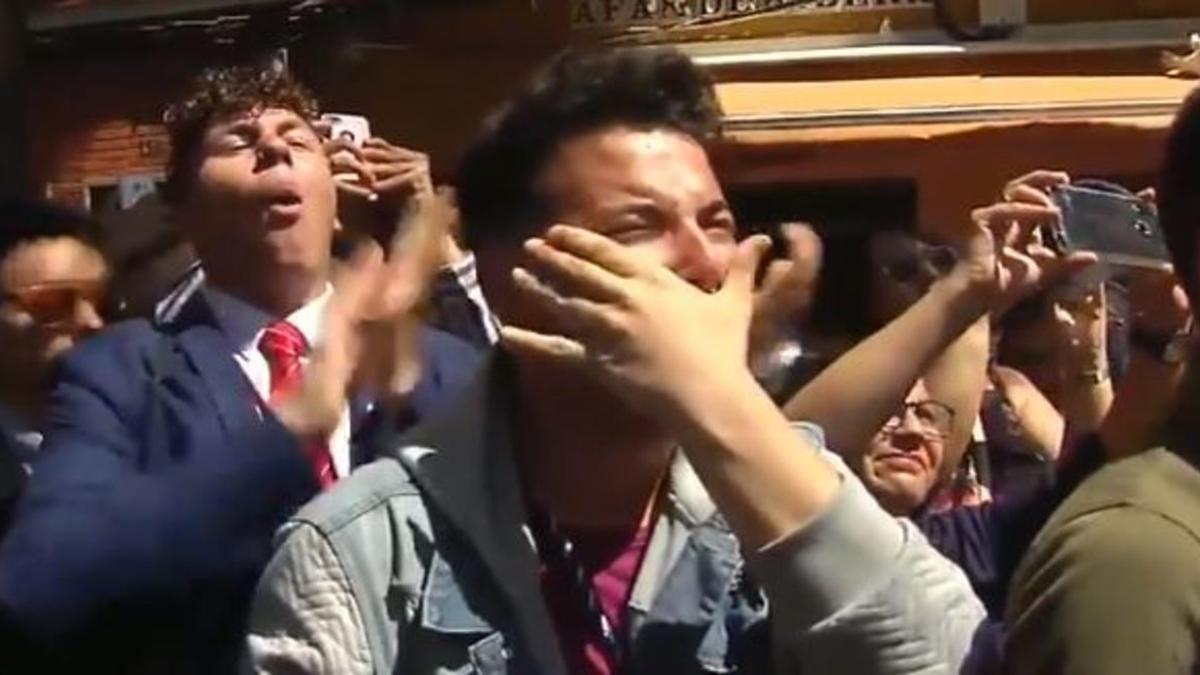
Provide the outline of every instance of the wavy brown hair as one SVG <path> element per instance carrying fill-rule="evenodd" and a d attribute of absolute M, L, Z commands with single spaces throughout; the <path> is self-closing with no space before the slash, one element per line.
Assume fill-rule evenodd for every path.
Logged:
<path fill-rule="evenodd" d="M 562 142 L 594 130 L 619 125 L 642 129 L 673 129 L 703 142 L 720 136 L 721 111 L 710 77 L 681 52 L 671 47 L 630 50 L 568 51 L 557 56 L 531 77 L 520 93 L 492 114 L 463 158 L 457 175 L 458 199 L 468 246 L 475 247 L 489 239 L 515 236 L 526 228 L 543 225 L 555 206 L 535 188 L 537 176 Z"/>
<path fill-rule="evenodd" d="M 183 98 L 167 107 L 164 118 L 171 144 L 166 181 L 162 193 L 167 202 L 177 204 L 185 199 L 192 186 L 204 137 L 212 126 L 251 112 L 272 108 L 290 110 L 308 121 L 315 121 L 319 114 L 318 102 L 309 91 L 288 73 L 269 66 L 237 66 L 226 68 L 204 70 L 193 82 Z"/>

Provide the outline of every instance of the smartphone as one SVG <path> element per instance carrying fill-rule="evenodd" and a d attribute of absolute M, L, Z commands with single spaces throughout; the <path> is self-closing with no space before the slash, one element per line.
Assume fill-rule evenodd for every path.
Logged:
<path fill-rule="evenodd" d="M 1086 252 L 1095 253 L 1101 261 L 1111 267 L 1126 267 L 1164 269 L 1169 267 L 1171 259 L 1157 215 L 1151 206 L 1136 197 L 1120 193 L 1075 186 L 1063 186 L 1052 191 L 1051 196 L 1062 212 L 1062 223 L 1045 231 L 1049 243 L 1061 253 Z"/>
<path fill-rule="evenodd" d="M 371 137 L 370 124 L 368 119 L 364 116 L 339 113 L 322 114 L 321 121 L 329 125 L 330 131 L 330 138 L 334 140 L 342 140 L 357 147 L 361 147 L 364 141 Z"/>
<path fill-rule="evenodd" d="M 371 137 L 369 120 L 364 116 L 340 113 L 329 113 L 321 116 L 321 121 L 329 127 L 331 140 L 342 140 L 356 147 L 362 147 L 365 140 Z M 337 180 L 354 183 L 360 179 L 355 173 L 341 172 L 333 176 Z M 344 151 L 336 154 L 349 154 Z"/>

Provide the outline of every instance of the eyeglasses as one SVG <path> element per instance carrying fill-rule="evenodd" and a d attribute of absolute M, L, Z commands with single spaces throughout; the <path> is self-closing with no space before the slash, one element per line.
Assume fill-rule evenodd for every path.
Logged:
<path fill-rule="evenodd" d="M 914 415 L 928 436 L 944 439 L 951 433 L 955 414 L 951 407 L 938 401 L 926 400 L 924 401 L 905 402 L 897 413 L 893 415 L 883 427 L 883 432 L 890 434 L 896 432 L 902 425 L 911 411 Z"/>
<path fill-rule="evenodd" d="M 74 321 L 76 309 L 81 301 L 90 303 L 99 312 L 105 301 L 106 282 L 102 280 L 88 281 L 79 280 L 31 285 L 11 290 L 3 293 L 3 297 L 27 313 L 41 326 L 53 328 L 68 325 Z"/>

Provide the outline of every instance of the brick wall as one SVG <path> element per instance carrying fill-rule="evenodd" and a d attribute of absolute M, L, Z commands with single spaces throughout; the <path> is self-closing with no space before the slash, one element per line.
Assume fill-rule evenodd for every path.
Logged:
<path fill-rule="evenodd" d="M 82 144 L 74 149 L 75 155 L 66 159 L 55 173 L 54 180 L 62 182 L 111 182 L 121 175 L 160 172 L 165 161 L 168 145 L 165 131 L 161 125 L 142 123 L 138 120 L 122 119 L 98 122 L 85 137 Z"/>
<path fill-rule="evenodd" d="M 71 183 L 112 184 L 122 175 L 161 171 L 169 148 L 161 121 L 162 108 L 204 63 L 199 57 L 168 62 L 127 60 L 117 63 L 36 65 L 30 77 L 30 137 L 32 173 L 38 185 Z M 384 50 L 366 52 L 363 59 L 349 65 L 307 69 L 305 80 L 318 93 L 324 110 L 361 113 L 370 117 L 374 133 L 432 154 L 437 173 L 445 174 L 474 132 L 485 111 L 502 99 L 545 54 L 540 52 L 498 55 L 482 61 L 468 54 L 446 53 L 413 57 Z"/>
<path fill-rule="evenodd" d="M 72 185 L 102 186 L 114 184 L 122 175 L 160 173 L 166 160 L 168 148 L 165 130 L 161 124 L 161 107 L 173 94 L 181 79 L 177 72 L 181 66 L 128 60 L 102 64 L 70 63 L 40 64 L 31 69 L 29 103 L 31 166 L 35 184 L 42 187 L 53 186 L 56 193 L 69 194 L 78 192 Z"/>

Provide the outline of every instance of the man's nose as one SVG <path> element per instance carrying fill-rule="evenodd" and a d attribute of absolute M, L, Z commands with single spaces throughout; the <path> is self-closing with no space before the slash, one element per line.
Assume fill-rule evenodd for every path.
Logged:
<path fill-rule="evenodd" d="M 260 139 L 257 146 L 257 168 L 261 170 L 269 168 L 279 163 L 292 164 L 291 149 L 283 137 L 270 135 Z"/>
<path fill-rule="evenodd" d="M 726 269 L 717 248 L 700 225 L 694 222 L 688 222 L 677 230 L 675 236 L 676 251 L 673 269 L 682 278 L 696 286 L 707 291 L 714 291 L 719 289 L 724 280 Z"/>

